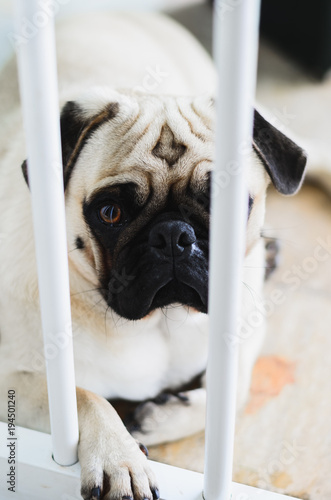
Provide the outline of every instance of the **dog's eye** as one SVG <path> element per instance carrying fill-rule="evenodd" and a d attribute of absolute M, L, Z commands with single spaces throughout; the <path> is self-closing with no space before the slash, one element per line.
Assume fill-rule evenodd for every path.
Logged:
<path fill-rule="evenodd" d="M 102 221 L 108 224 L 115 225 L 120 223 L 121 222 L 122 214 L 120 206 L 116 204 L 110 204 L 112 205 L 107 205 L 101 208 L 99 212 Z"/>

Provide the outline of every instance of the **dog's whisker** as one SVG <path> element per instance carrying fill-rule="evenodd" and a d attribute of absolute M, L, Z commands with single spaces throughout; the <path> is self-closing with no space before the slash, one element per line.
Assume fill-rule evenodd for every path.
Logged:
<path fill-rule="evenodd" d="M 269 269 L 271 267 L 273 266 L 264 265 L 266 266 L 245 266 L 244 264 L 243 268 L 246 269 Z"/>
<path fill-rule="evenodd" d="M 266 240 L 278 241 L 282 243 L 287 244 L 295 248 L 299 249 L 300 247 L 300 246 L 296 241 L 285 238 L 284 238 L 277 236 L 271 236 L 263 234 L 261 234 L 260 237 Z"/>
<path fill-rule="evenodd" d="M 86 314 L 88 314 L 97 306 L 103 301 L 103 298 L 100 299 L 100 300 L 91 307 L 88 310 Z M 76 328 L 73 328 L 73 332 L 75 332 Z"/>
<path fill-rule="evenodd" d="M 256 299 L 261 300 L 261 298 L 255 290 L 249 285 L 245 282 L 242 281 L 242 283 L 248 291 L 250 293 L 252 300 L 254 304 L 255 309 L 256 307 Z"/>
<path fill-rule="evenodd" d="M 100 303 L 104 302 L 103 296 L 102 298 L 95 303 L 88 311 L 88 313 L 95 309 L 96 307 L 100 305 Z"/>
<path fill-rule="evenodd" d="M 91 263 L 86 260 L 86 264 L 94 271 L 92 272 L 95 272 L 95 268 Z M 72 249 L 68 251 L 68 255 L 72 253 L 73 251 L 78 249 L 79 248 L 76 248 Z"/>
<path fill-rule="evenodd" d="M 105 310 L 104 318 L 105 328 L 105 335 L 107 338 L 107 318 L 108 312 L 110 308 L 110 307 L 107 303 L 107 306 Z"/>
<path fill-rule="evenodd" d="M 297 225 L 293 225 L 295 226 L 290 226 L 274 227 L 276 226 L 270 227 L 266 227 L 262 228 L 261 232 L 262 234 L 267 231 L 287 231 L 291 230 L 299 229 L 299 226 Z"/>
<path fill-rule="evenodd" d="M 282 238 L 280 238 L 276 236 L 268 236 L 262 233 L 261 232 L 260 236 L 265 239 L 277 241 L 281 239 Z"/>
<path fill-rule="evenodd" d="M 71 296 L 72 297 L 82 294 L 88 293 L 90 292 L 97 291 L 101 293 L 101 292 L 106 289 L 104 289 L 100 287 L 95 287 L 97 288 L 92 288 L 87 290 L 83 290 L 83 291 L 72 293 Z"/>

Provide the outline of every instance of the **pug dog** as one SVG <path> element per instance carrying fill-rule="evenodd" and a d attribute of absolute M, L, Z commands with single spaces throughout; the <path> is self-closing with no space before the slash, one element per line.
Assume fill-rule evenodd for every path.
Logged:
<path fill-rule="evenodd" d="M 59 83 L 61 99 L 61 130 L 72 309 L 72 320 L 80 439 L 78 453 L 81 466 L 81 495 L 86 500 L 105 498 L 150 499 L 159 497 L 157 482 L 139 443 L 154 444 L 179 438 L 203 429 L 206 395 L 203 376 L 207 361 L 208 333 L 208 267 L 211 175 L 214 161 L 215 125 L 214 97 L 215 73 L 212 62 L 200 46 L 185 30 L 163 16 L 155 14 L 102 14 L 63 21 L 58 30 Z M 10 62 L 1 75 L 1 139 L 0 297 L 0 419 L 6 420 L 7 389 L 15 388 L 17 401 L 17 424 L 46 432 L 50 431 L 44 358 L 60 350 L 68 332 L 54 332 L 54 344 L 43 350 L 29 190 L 29 162 L 25 155 L 14 63 Z M 266 190 L 270 180 L 281 194 L 296 193 L 302 181 L 306 160 L 303 150 L 277 130 L 255 110 L 253 139 L 243 149 L 247 174 L 247 240 L 244 267 L 241 321 L 246 330 L 238 329 L 238 337 L 229 339 L 223 332 L 225 349 L 239 343 L 238 408 L 242 407 L 247 397 L 252 369 L 264 337 L 263 323 L 247 331 L 252 313 L 261 299 L 264 278 L 265 252 L 261 234 L 264 217 Z M 127 429 L 108 400 L 119 399 L 140 402 Z M 218 197 L 228 178 L 215 178 Z M 188 389 L 190 382 L 199 377 L 202 381 L 200 387 Z M 227 177 L 234 175 L 230 168 Z"/>

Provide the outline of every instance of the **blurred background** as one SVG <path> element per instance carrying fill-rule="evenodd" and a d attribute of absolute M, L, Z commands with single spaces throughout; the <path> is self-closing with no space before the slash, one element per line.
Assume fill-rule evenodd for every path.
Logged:
<path fill-rule="evenodd" d="M 266 283 L 265 300 L 271 304 L 268 315 L 268 332 L 263 350 L 254 370 L 250 399 L 244 411 L 237 420 L 234 471 L 235 481 L 295 496 L 303 500 L 329 500 L 331 496 L 331 389 L 331 334 L 331 199 L 331 146 L 331 2 L 327 0 L 262 0 L 261 29 L 257 89 L 257 103 L 274 125 L 292 136 L 307 149 L 309 157 L 309 171 L 319 174 L 294 197 L 282 197 L 270 188 L 267 205 L 267 216 L 264 234 L 267 242 L 277 242 L 280 248 L 277 268 Z M 62 0 L 58 17 L 88 10 L 163 10 L 192 31 L 210 53 L 212 39 L 212 2 L 185 0 L 93 0 Z M 151 458 L 198 471 L 203 471 L 204 433 L 177 442 L 150 449 Z M 0 68 L 13 52 L 8 36 L 12 29 L 12 0 L 0 0 Z M 274 290 L 282 291 L 285 300 L 277 305 L 272 299 Z M 228 0 L 229 8 L 238 1 Z M 323 260 L 316 258 L 323 252 Z"/>
<path fill-rule="evenodd" d="M 184 7 L 189 5 L 198 4 L 200 0 L 145 0 L 141 1 L 133 0 L 64 0 L 57 2 L 60 7 L 57 19 L 78 13 L 100 10 L 130 10 L 149 11 L 170 10 Z M 8 32 L 13 31 L 13 6 L 14 2 L 11 0 L 0 0 L 0 68 L 4 62 L 13 52 L 11 44 L 8 38 Z M 44 2 L 41 0 L 41 4 Z"/>

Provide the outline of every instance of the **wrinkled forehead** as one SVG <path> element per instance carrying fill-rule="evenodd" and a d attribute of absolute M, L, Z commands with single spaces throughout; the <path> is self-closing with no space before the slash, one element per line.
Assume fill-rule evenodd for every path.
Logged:
<path fill-rule="evenodd" d="M 136 183 L 138 196 L 142 198 L 147 197 L 152 189 L 160 194 L 171 186 L 181 189 L 188 184 L 195 189 L 199 189 L 199 183 L 205 183 L 212 166 L 214 154 L 214 112 L 212 100 L 208 97 L 188 98 L 189 97 L 176 98 L 169 96 L 142 96 L 136 98 L 126 99 L 123 103 L 119 103 L 118 112 L 114 118 L 101 125 L 91 136 L 81 152 L 74 171 L 75 183 L 79 183 L 86 199 L 91 198 L 95 192 L 112 185 L 132 182 Z"/>
<path fill-rule="evenodd" d="M 115 185 L 130 183 L 135 183 L 136 198 L 143 204 L 153 191 L 161 199 L 166 197 L 170 190 L 179 194 L 189 187 L 192 193 L 205 191 L 210 172 L 213 168 L 215 151 L 215 113 L 213 101 L 209 96 L 185 97 L 142 95 L 134 96 L 122 94 L 116 94 L 119 99 L 116 115 L 102 124 L 91 136 L 79 155 L 73 174 L 76 195 L 88 201 L 99 191 Z M 267 174 L 253 150 L 249 139 L 242 147 L 247 187 L 250 194 L 255 196 L 264 191 L 268 182 Z M 230 161 L 225 173 L 215 175 L 215 181 L 221 189 L 232 176 L 239 173 Z"/>

